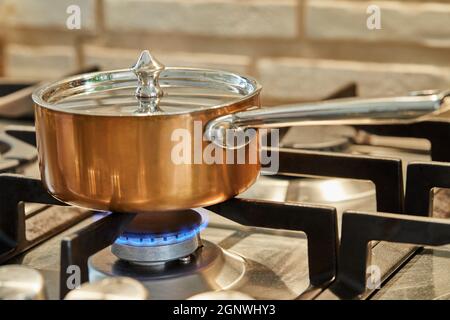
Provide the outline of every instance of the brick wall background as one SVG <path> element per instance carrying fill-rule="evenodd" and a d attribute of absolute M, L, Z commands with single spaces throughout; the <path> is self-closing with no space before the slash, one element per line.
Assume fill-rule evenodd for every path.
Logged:
<path fill-rule="evenodd" d="M 37 0 L 0 0 L 0 76 L 37 79 L 54 78 L 83 66 L 97 64 L 104 68 L 121 68 L 129 66 L 135 61 L 140 50 L 148 48 L 166 65 L 198 66 L 226 69 L 251 75 L 260 80 L 264 87 L 263 102 L 268 105 L 278 103 L 319 99 L 350 82 L 357 82 L 362 96 L 373 96 L 400 94 L 413 90 L 450 87 L 450 0 L 392 0 L 376 1 L 354 0 Z M 70 30 L 66 27 L 67 7 L 74 4 L 81 8 L 81 30 Z M 367 9 L 373 3 L 381 8 L 381 30 L 369 30 L 366 25 Z"/>

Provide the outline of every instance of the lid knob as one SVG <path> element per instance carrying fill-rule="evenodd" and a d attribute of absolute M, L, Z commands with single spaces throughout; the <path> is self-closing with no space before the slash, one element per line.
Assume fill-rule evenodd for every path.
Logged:
<path fill-rule="evenodd" d="M 144 109 L 148 110 L 150 105 L 150 111 L 156 111 L 159 100 L 159 98 L 163 96 L 163 92 L 159 85 L 159 75 L 165 68 L 165 66 L 153 57 L 148 50 L 144 50 L 140 55 L 137 62 L 132 68 L 132 70 L 138 78 L 138 85 L 135 94 L 140 104 L 140 109 Z"/>

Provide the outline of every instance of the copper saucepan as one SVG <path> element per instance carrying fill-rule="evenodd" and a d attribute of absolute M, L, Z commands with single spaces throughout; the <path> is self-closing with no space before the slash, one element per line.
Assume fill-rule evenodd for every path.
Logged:
<path fill-rule="evenodd" d="M 309 124 L 348 124 L 399 121 L 410 122 L 440 110 L 446 94 L 434 92 L 424 95 L 377 99 L 350 99 L 308 104 L 260 108 L 260 85 L 253 79 L 229 72 L 203 69 L 165 67 L 151 56 L 148 51 L 144 51 L 135 66 L 131 69 L 92 73 L 72 77 L 40 88 L 34 94 L 37 141 L 42 181 L 52 195 L 63 202 L 91 209 L 135 213 L 184 209 L 211 205 L 232 198 L 252 185 L 260 173 L 260 157 L 252 158 L 252 152 L 258 149 L 257 134 L 246 135 L 246 139 L 229 138 L 228 132 L 235 134 L 250 132 L 250 128 L 280 127 Z M 245 151 L 245 161 L 205 162 L 200 154 L 211 151 L 212 140 L 215 150 L 233 150 L 231 160 L 240 151 Z M 189 133 L 193 139 L 181 139 L 184 133 Z M 182 157 L 174 162 L 174 155 Z"/>

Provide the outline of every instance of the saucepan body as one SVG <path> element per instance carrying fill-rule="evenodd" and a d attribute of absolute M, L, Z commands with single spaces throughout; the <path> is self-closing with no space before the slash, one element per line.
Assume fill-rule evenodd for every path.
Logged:
<path fill-rule="evenodd" d="M 232 158 L 227 160 L 226 149 L 218 147 L 203 138 L 204 127 L 210 120 L 239 111 L 260 106 L 258 91 L 255 94 L 239 102 L 218 108 L 181 114 L 137 116 L 117 116 L 78 114 L 50 109 L 35 103 L 35 121 L 41 178 L 48 191 L 56 198 L 66 203 L 91 209 L 135 213 L 184 209 L 210 205 L 231 198 L 247 189 L 256 180 L 260 169 L 257 136 L 253 137 L 254 142 L 232 151 Z M 245 161 L 237 161 L 237 153 L 245 155 Z M 223 150 L 222 156 L 214 154 Z"/>

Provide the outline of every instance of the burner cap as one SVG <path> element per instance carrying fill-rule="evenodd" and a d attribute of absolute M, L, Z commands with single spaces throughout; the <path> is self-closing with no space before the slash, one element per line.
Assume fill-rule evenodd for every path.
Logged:
<path fill-rule="evenodd" d="M 165 262 L 185 257 L 194 252 L 200 245 L 198 234 L 205 225 L 208 220 L 195 210 L 185 210 L 184 211 L 162 212 L 156 212 L 143 214 L 139 214 L 126 226 L 124 231 L 111 247 L 111 252 L 119 258 L 133 263 L 146 265 Z"/>

